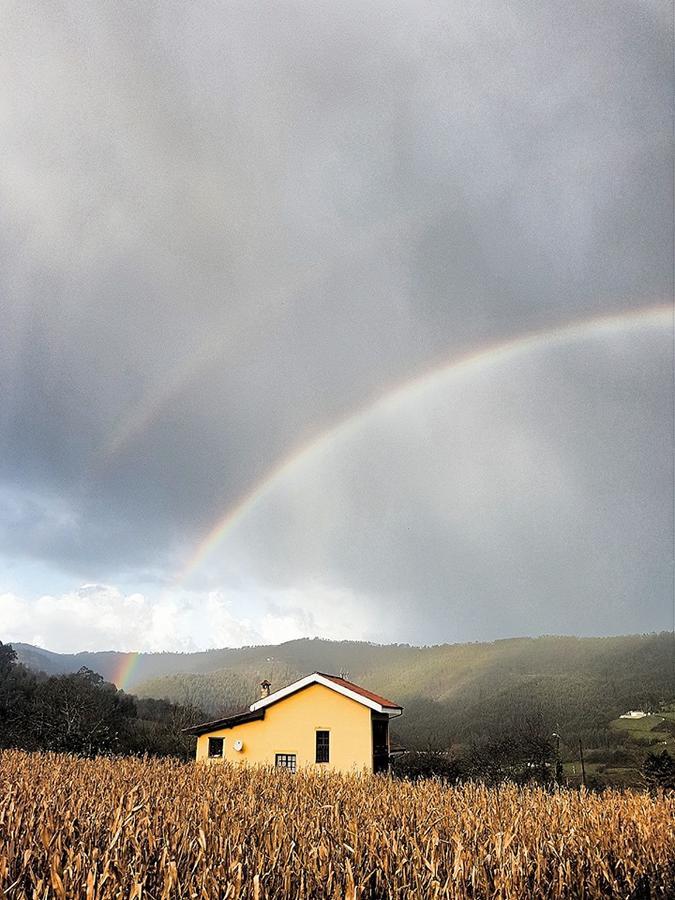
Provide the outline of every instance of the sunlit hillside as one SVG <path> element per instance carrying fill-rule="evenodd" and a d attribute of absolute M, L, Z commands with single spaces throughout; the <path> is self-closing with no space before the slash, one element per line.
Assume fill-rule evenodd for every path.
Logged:
<path fill-rule="evenodd" d="M 545 637 L 535 639 L 521 638 L 490 643 L 446 645 L 419 648 L 406 645 L 379 646 L 365 643 L 300 640 L 279 645 L 218 650 L 192 654 L 142 654 L 133 659 L 133 668 L 123 687 L 141 696 L 164 698 L 203 709 L 214 716 L 244 707 L 256 699 L 258 682 L 266 678 L 279 687 L 310 671 L 347 671 L 351 678 L 404 704 L 406 714 L 396 722 L 395 739 L 409 748 L 435 746 L 443 748 L 516 728 L 523 718 L 536 719 L 547 733 L 560 732 L 564 747 L 575 748 L 580 738 L 586 748 L 603 752 L 626 743 L 619 716 L 631 707 L 656 711 L 673 700 L 672 660 L 675 648 L 672 633 L 603 638 Z M 19 658 L 36 668 L 44 658 L 50 665 L 74 669 L 85 663 L 113 681 L 116 672 L 129 671 L 128 656 L 120 654 L 39 655 L 44 652 L 18 645 Z M 647 732 L 641 746 L 648 747 L 651 738 Z M 635 744 L 628 733 L 628 745 Z"/>

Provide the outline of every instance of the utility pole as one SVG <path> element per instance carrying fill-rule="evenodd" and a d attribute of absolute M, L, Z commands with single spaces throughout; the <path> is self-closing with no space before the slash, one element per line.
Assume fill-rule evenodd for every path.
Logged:
<path fill-rule="evenodd" d="M 582 776 L 582 784 L 585 788 L 586 784 L 586 778 L 584 761 L 582 741 L 579 738 L 579 752 L 581 768 Z"/>
<path fill-rule="evenodd" d="M 552 734 L 556 742 L 555 761 L 555 781 L 560 786 L 563 780 L 563 768 L 560 756 L 560 735 L 557 731 Z"/>

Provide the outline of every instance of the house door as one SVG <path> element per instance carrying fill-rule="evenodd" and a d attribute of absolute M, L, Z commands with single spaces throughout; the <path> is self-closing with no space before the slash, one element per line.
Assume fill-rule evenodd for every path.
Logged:
<path fill-rule="evenodd" d="M 373 753 L 373 770 L 375 773 L 382 772 L 387 772 L 389 768 L 389 749 L 388 728 L 389 726 L 388 717 L 380 718 L 373 717 L 372 721 Z"/>

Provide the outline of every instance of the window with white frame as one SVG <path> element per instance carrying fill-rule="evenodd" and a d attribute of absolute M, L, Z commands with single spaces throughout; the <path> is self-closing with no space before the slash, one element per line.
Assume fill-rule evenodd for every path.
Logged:
<path fill-rule="evenodd" d="M 286 768 L 295 774 L 296 770 L 296 754 L 278 753 L 275 756 L 275 766 L 279 768 Z"/>

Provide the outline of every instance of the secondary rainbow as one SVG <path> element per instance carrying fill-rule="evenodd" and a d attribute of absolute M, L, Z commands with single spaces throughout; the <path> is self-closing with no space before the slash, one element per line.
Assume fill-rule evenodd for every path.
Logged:
<path fill-rule="evenodd" d="M 540 349 L 549 349 L 576 341 L 614 336 L 633 329 L 673 327 L 673 308 L 664 304 L 617 314 L 576 321 L 554 329 L 535 332 L 477 350 L 450 361 L 446 360 L 398 385 L 339 420 L 301 446 L 296 448 L 268 471 L 260 481 L 218 520 L 195 550 L 173 583 L 180 586 L 202 564 L 240 521 L 255 508 L 272 489 L 278 480 L 288 475 L 339 437 L 345 436 L 361 427 L 370 416 L 390 405 L 398 405 L 437 382 L 447 379 L 453 381 L 476 373 L 482 369 L 508 363 L 529 352 Z"/>

